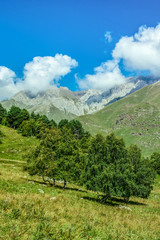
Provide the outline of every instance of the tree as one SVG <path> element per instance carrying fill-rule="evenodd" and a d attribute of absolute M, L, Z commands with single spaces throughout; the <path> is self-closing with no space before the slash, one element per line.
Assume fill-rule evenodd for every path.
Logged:
<path fill-rule="evenodd" d="M 147 198 L 153 188 L 154 178 L 155 178 L 155 174 L 153 170 L 150 166 L 150 163 L 148 158 L 143 158 L 141 155 L 141 150 L 135 145 L 131 145 L 128 149 L 128 156 L 131 161 L 133 169 L 134 177 L 133 196 L 135 196 L 143 198 Z"/>
<path fill-rule="evenodd" d="M 19 127 L 18 131 L 21 133 L 22 133 L 23 136 L 36 136 L 36 121 L 34 119 L 30 119 L 28 120 L 24 120 Z"/>
<path fill-rule="evenodd" d="M 76 139 L 81 139 L 83 137 L 84 131 L 81 123 L 77 120 L 72 120 L 69 122 L 69 126 Z"/>
<path fill-rule="evenodd" d="M 107 158 L 108 158 L 107 150 L 104 137 L 102 135 L 98 134 L 91 140 L 89 148 L 88 153 L 85 157 L 86 158 L 84 162 L 84 168 L 83 172 L 81 176 L 81 180 L 84 185 L 85 183 L 85 185 L 87 189 L 99 192 L 104 192 L 102 181 L 102 179 L 103 173 L 106 167 Z"/>
<path fill-rule="evenodd" d="M 151 156 L 151 166 L 157 173 L 158 174 L 160 175 L 160 153 L 156 152 L 154 152 Z"/>
<path fill-rule="evenodd" d="M 57 175 L 57 171 L 56 154 L 55 150 L 56 150 L 58 143 L 61 137 L 59 131 L 55 129 L 46 129 L 42 136 L 42 140 L 40 144 L 36 149 L 36 150 L 31 153 L 27 158 L 27 169 L 30 175 L 34 175 L 36 174 L 41 175 L 44 181 L 49 181 L 49 183 L 51 179 L 55 179 Z"/>
<path fill-rule="evenodd" d="M 4 109 L 0 103 L 0 125 L 2 122 L 3 118 L 5 118 L 7 114 L 7 112 L 5 108 Z"/>
<path fill-rule="evenodd" d="M 21 124 L 24 120 L 28 120 L 29 119 L 29 115 L 28 111 L 24 109 L 22 110 L 18 107 L 12 106 L 8 112 L 7 117 L 7 122 L 10 127 L 15 128 L 17 129 Z"/>
<path fill-rule="evenodd" d="M 64 189 L 66 186 L 67 181 L 74 180 L 76 179 L 75 174 L 75 166 L 78 159 L 77 157 L 78 147 L 77 141 L 74 138 L 73 134 L 72 134 L 70 129 L 68 129 L 65 127 L 64 126 L 61 130 L 61 138 L 60 145 L 59 143 L 56 150 L 58 173 L 57 175 L 58 179 L 65 181 L 64 182 Z"/>
<path fill-rule="evenodd" d="M 63 119 L 59 122 L 58 127 L 58 128 L 62 129 L 64 127 L 69 128 L 69 121 L 67 119 Z"/>

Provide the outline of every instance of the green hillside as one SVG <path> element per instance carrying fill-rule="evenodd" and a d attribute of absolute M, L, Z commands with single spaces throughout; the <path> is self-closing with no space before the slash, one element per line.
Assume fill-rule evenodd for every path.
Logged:
<path fill-rule="evenodd" d="M 160 151 L 160 82 L 157 83 L 146 87 L 112 104 L 107 106 L 103 109 L 96 113 L 79 117 L 78 120 L 83 124 L 84 128 L 91 132 L 92 134 L 101 133 L 106 134 L 114 131 L 117 136 L 122 136 L 128 146 L 129 145 L 135 143 L 142 149 L 144 155 L 150 155 L 152 151 Z"/>
<path fill-rule="evenodd" d="M 21 162 L 24 158 L 24 154 L 25 155 L 31 151 L 34 147 L 36 147 L 39 142 L 35 137 L 24 137 L 17 133 L 17 131 L 11 128 L 9 128 L 5 126 L 0 125 L 0 130 L 3 134 L 3 136 L 1 138 L 2 144 L 0 144 L 0 160 L 7 159 L 16 160 L 20 160 Z"/>
<path fill-rule="evenodd" d="M 109 200 L 104 203 L 97 200 L 97 196 L 95 192 L 89 191 L 72 184 L 68 184 L 68 188 L 64 190 L 61 183 L 56 183 L 55 187 L 45 184 L 40 177 L 36 176 L 30 177 L 27 172 L 23 172 L 21 167 L 17 165 L 17 162 L 13 163 L 0 162 L 0 209 L 1 213 L 0 220 L 0 240 L 26 240 L 30 239 L 37 240 L 42 240 L 46 239 L 51 240 L 85 240 L 89 239 L 96 240 L 140 240 L 144 239 L 155 240 L 159 240 L 160 232 L 159 226 L 160 222 L 160 179 L 157 178 L 153 191 L 148 199 L 131 198 L 131 200 L 127 205 L 120 199 Z M 123 208 L 119 207 L 123 205 Z"/>

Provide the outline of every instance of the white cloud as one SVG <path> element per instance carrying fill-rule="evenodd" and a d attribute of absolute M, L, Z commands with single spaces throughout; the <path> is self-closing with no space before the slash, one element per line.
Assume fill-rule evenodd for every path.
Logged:
<path fill-rule="evenodd" d="M 16 75 L 13 71 L 6 67 L 2 66 L 0 66 L 0 100 L 10 97 L 17 92 L 17 88 L 15 82 L 14 84 L 14 80 L 16 76 Z"/>
<path fill-rule="evenodd" d="M 105 38 L 109 43 L 113 41 L 112 40 L 111 32 L 107 31 L 104 36 L 105 36 Z"/>
<path fill-rule="evenodd" d="M 86 88 L 105 89 L 109 89 L 115 86 L 116 85 L 122 84 L 125 82 L 125 78 L 122 74 L 120 70 L 118 65 L 118 61 L 114 60 L 111 60 L 104 63 L 103 63 L 98 67 L 94 69 L 94 73 L 95 72 L 93 75 L 87 74 L 84 79 L 77 79 L 78 85 L 79 83 L 80 88 L 84 89 Z"/>
<path fill-rule="evenodd" d="M 126 36 L 122 37 L 116 45 L 112 53 L 113 59 L 101 64 L 100 67 L 94 68 L 94 74 L 89 74 L 85 75 L 84 79 L 76 79 L 81 89 L 92 88 L 109 89 L 119 84 L 125 83 L 126 79 L 122 74 L 119 67 L 119 62 L 122 60 L 127 69 L 133 71 L 138 71 L 142 73 L 146 71 L 156 76 L 160 76 L 160 23 L 155 28 L 151 27 L 141 26 L 138 31 L 138 33 L 135 33 L 134 36 Z M 110 42 L 111 38 L 110 32 L 106 32 L 105 37 Z"/>
<path fill-rule="evenodd" d="M 27 90 L 31 91 L 32 93 L 36 93 L 40 91 L 43 91 L 47 89 L 52 85 L 57 85 L 58 80 L 59 80 L 71 71 L 71 68 L 75 67 L 79 64 L 75 60 L 70 57 L 66 55 L 58 54 L 56 54 L 55 57 L 49 57 L 51 56 L 45 57 L 36 57 L 30 62 L 25 65 L 24 70 L 24 80 L 22 84 L 24 89 Z"/>
<path fill-rule="evenodd" d="M 151 74 L 156 75 L 160 75 L 160 24 L 159 24 L 154 28 L 155 27 L 150 27 L 142 26 L 140 27 L 138 33 L 137 32 L 134 36 L 128 37 L 129 36 L 122 37 L 116 45 L 115 49 L 114 49 L 112 54 L 113 58 L 118 59 L 123 59 L 125 66 L 130 70 L 146 71 L 150 71 Z"/>
<path fill-rule="evenodd" d="M 24 67 L 24 74 L 23 79 L 18 79 L 13 71 L 5 67 L 1 66 L 0 69 L 0 100 L 10 97 L 14 94 L 21 90 L 30 91 L 34 94 L 38 93 L 38 92 L 47 90 L 51 85 L 57 85 L 59 80 L 71 71 L 71 69 L 77 66 L 79 66 L 78 65 L 77 61 L 66 55 L 58 54 L 56 54 L 55 57 L 48 56 L 44 57 L 35 57 L 31 62 L 27 63 Z"/>

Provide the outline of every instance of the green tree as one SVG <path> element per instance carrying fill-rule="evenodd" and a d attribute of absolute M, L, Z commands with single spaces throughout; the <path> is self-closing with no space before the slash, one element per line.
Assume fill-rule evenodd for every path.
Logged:
<path fill-rule="evenodd" d="M 0 124 L 1 124 L 3 119 L 6 117 L 7 113 L 6 109 L 2 107 L 1 103 L 0 106 Z"/>
<path fill-rule="evenodd" d="M 160 153 L 156 152 L 154 152 L 151 156 L 151 166 L 157 173 L 158 174 L 160 175 Z"/>
<path fill-rule="evenodd" d="M 72 120 L 69 122 L 69 126 L 72 132 L 76 139 L 81 139 L 82 138 L 84 134 L 84 130 L 81 123 L 77 120 Z"/>
<path fill-rule="evenodd" d="M 34 119 L 30 119 L 28 120 L 24 120 L 19 127 L 18 132 L 19 132 L 24 136 L 36 136 L 36 121 Z"/>
<path fill-rule="evenodd" d="M 24 120 L 28 120 L 29 119 L 29 115 L 28 111 L 24 109 L 22 110 L 18 107 L 12 106 L 8 112 L 7 114 L 6 121 L 7 119 L 7 123 L 10 127 L 15 128 L 17 129 L 21 124 Z"/>
<path fill-rule="evenodd" d="M 42 139 L 40 144 L 36 149 L 36 150 L 32 152 L 28 157 L 27 155 L 27 169 L 30 175 L 34 175 L 37 174 L 41 176 L 42 176 L 43 180 L 51 182 L 50 181 L 56 178 L 57 174 L 56 151 L 55 153 L 55 151 L 59 142 L 61 137 L 59 131 L 55 129 L 46 129 L 44 133 L 42 135 Z"/>
<path fill-rule="evenodd" d="M 71 130 L 66 128 L 67 127 L 63 127 L 61 130 L 61 139 L 60 143 L 57 147 L 56 152 L 57 160 L 58 172 L 57 176 L 59 180 L 63 180 L 64 182 L 64 189 L 66 186 L 67 181 L 75 180 L 76 179 L 75 174 L 75 165 L 78 159 L 77 155 L 78 149 L 78 145 L 76 140 L 71 132 Z"/>
<path fill-rule="evenodd" d="M 131 145 L 128 149 L 128 156 L 131 161 L 133 169 L 134 177 L 134 181 L 133 194 L 131 195 L 143 198 L 147 198 L 153 188 L 154 178 L 155 178 L 155 174 L 153 170 L 150 166 L 150 162 L 148 158 L 143 158 L 141 155 L 141 151 L 138 147 L 137 145 Z"/>

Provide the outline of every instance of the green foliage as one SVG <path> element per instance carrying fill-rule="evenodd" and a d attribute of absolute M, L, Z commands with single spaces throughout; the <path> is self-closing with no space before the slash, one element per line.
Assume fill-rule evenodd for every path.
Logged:
<path fill-rule="evenodd" d="M 154 152 L 151 156 L 151 165 L 152 167 L 157 173 L 158 174 L 160 175 L 160 153 L 156 152 Z"/>
<path fill-rule="evenodd" d="M 141 151 L 136 145 L 132 145 L 127 149 L 122 138 L 118 138 L 112 133 L 105 138 L 98 133 L 94 138 L 87 132 L 84 131 L 81 123 L 77 120 L 73 120 L 69 121 L 65 119 L 60 121 L 58 128 L 54 120 L 50 121 L 46 116 L 33 113 L 30 115 L 25 109 L 21 110 L 19 107 L 12 106 L 6 116 L 7 123 L 10 127 L 15 128 L 24 136 L 35 136 L 41 139 L 40 145 L 33 149 L 27 157 L 27 166 L 26 168 L 31 176 L 36 174 L 42 176 L 44 181 L 57 180 L 63 180 L 65 188 L 67 181 L 75 182 L 79 184 L 85 185 L 87 189 L 103 193 L 108 197 L 116 196 L 121 197 L 128 201 L 131 196 L 135 196 L 144 198 L 148 197 L 152 189 L 155 175 L 153 169 L 155 169 L 159 174 L 159 164 L 160 154 L 156 153 L 153 154 L 150 161 L 141 157 Z"/>
<path fill-rule="evenodd" d="M 21 110 L 20 108 L 13 106 L 12 106 L 8 112 L 7 115 L 6 119 L 7 123 L 8 126 L 14 128 L 16 128 L 17 129 L 21 124 L 24 120 L 28 120 L 29 118 L 29 114 L 27 110 L 23 109 Z"/>
<path fill-rule="evenodd" d="M 31 153 L 28 157 L 27 155 L 28 160 L 28 164 L 27 168 L 30 174 L 33 175 L 37 174 L 43 177 L 44 180 L 46 178 L 44 177 L 51 178 L 55 178 L 56 172 L 57 167 L 55 159 L 55 150 L 60 138 L 60 136 L 59 131 L 55 129 L 51 129 L 51 130 L 46 129 L 42 136 L 42 140 L 40 144 L 33 153 Z"/>
<path fill-rule="evenodd" d="M 70 128 L 76 139 L 81 139 L 83 137 L 84 131 L 84 130 L 81 123 L 77 120 L 71 120 L 69 123 Z"/>
<path fill-rule="evenodd" d="M 130 196 L 136 196 L 144 198 L 148 197 L 151 191 L 154 179 L 154 174 L 150 167 L 149 162 L 141 157 L 141 151 L 136 145 L 132 146 L 127 150 L 124 143 L 123 139 L 116 138 L 114 134 L 110 134 L 104 140 L 104 137 L 100 135 L 96 135 L 91 142 L 91 144 L 85 164 L 85 168 L 82 176 L 82 180 L 86 187 L 91 190 L 105 193 L 107 197 L 115 196 L 122 197 L 127 201 L 129 200 Z"/>
<path fill-rule="evenodd" d="M 7 113 L 6 109 L 3 108 L 1 104 L 0 105 L 0 125 L 5 117 L 6 117 Z"/>

